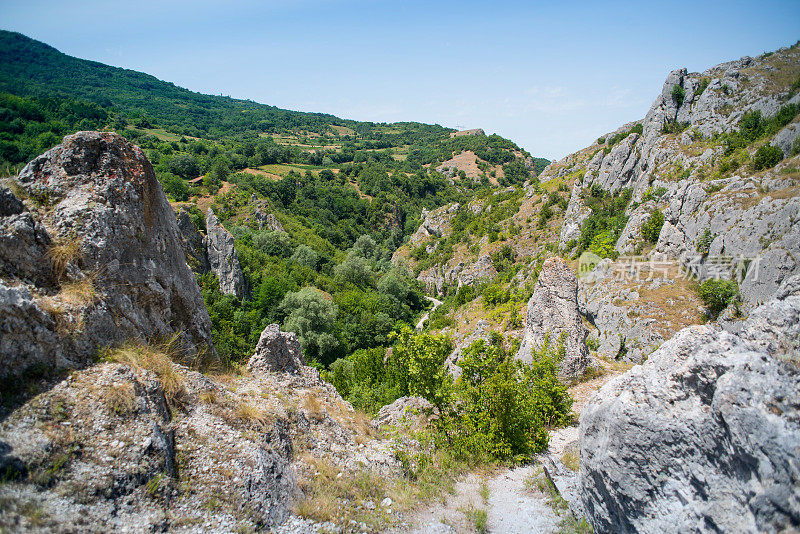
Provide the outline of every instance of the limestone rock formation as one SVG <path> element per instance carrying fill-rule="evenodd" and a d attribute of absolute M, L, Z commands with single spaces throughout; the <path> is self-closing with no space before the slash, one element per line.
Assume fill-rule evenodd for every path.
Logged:
<path fill-rule="evenodd" d="M 797 366 L 800 342 L 800 277 L 787 283 L 778 298 L 753 311 L 738 336 L 706 325 L 684 329 L 649 357 L 648 361 L 605 385 L 584 409 L 580 421 L 580 473 L 582 500 L 596 532 L 783 532 L 800 523 L 800 448 L 800 373 Z"/>
<path fill-rule="evenodd" d="M 211 209 L 209 209 L 206 221 L 206 227 L 207 233 L 206 238 L 208 259 L 210 267 L 218 279 L 221 291 L 226 294 L 235 295 L 239 300 L 245 296 L 245 281 L 234 246 L 234 237 L 222 225 Z"/>
<path fill-rule="evenodd" d="M 450 222 L 460 207 L 459 203 L 454 203 L 429 211 L 423 208 L 421 216 L 422 218 L 422 223 L 418 229 L 411 237 L 410 242 L 416 244 L 430 237 L 440 237 L 450 231 Z"/>
<path fill-rule="evenodd" d="M 723 170 L 731 162 L 724 143 L 717 135 L 737 131 L 745 112 L 758 111 L 766 118 L 776 115 L 783 106 L 800 103 L 800 94 L 790 90 L 789 79 L 796 77 L 796 71 L 780 80 L 775 74 L 783 65 L 797 65 L 800 60 L 800 47 L 795 45 L 757 58 L 745 57 L 695 74 L 679 68 L 669 74 L 646 116 L 640 122 L 628 124 L 603 137 L 605 142 L 570 156 L 565 161 L 581 154 L 582 164 L 568 170 L 583 175 L 574 185 L 561 232 L 559 247 L 564 250 L 571 240 L 579 238 L 581 225 L 589 213 L 579 193 L 594 185 L 613 193 L 625 188 L 632 189 L 633 201 L 628 210 L 628 225 L 616 245 L 617 252 L 629 254 L 637 250 L 638 229 L 647 215 L 643 203 L 648 200 L 664 213 L 666 220 L 655 249 L 695 272 L 701 281 L 719 275 L 715 263 L 721 259 L 734 262 L 723 276 L 739 279 L 744 310 L 763 303 L 772 296 L 783 280 L 800 272 L 794 251 L 800 246 L 798 190 L 789 176 L 800 160 L 793 153 L 798 144 L 798 122 L 792 121 L 769 139 L 770 144 L 781 149 L 786 160 L 772 169 L 758 172 L 738 159 L 731 170 Z M 708 231 L 715 240 L 709 252 L 699 254 L 698 247 Z M 744 159 L 754 156 L 755 146 L 750 146 Z M 712 181 L 707 178 L 720 174 L 727 177 Z M 584 158 L 588 150 L 592 155 L 587 163 Z M 559 164 L 559 176 L 567 167 Z"/>
<path fill-rule="evenodd" d="M 372 420 L 372 425 L 378 428 L 386 426 L 424 428 L 433 413 L 434 407 L 430 402 L 421 397 L 416 397 L 406 396 L 397 399 L 392 403 L 381 408 L 376 417 Z"/>
<path fill-rule="evenodd" d="M 236 416 L 235 407 L 246 401 L 202 375 L 176 365 L 171 372 L 177 381 L 167 391 L 156 374 L 130 365 L 108 363 L 81 370 L 10 414 L 0 425 L 0 467 L 5 477 L 0 493 L 4 503 L 3 524 L 16 532 L 76 532 L 103 533 L 112 531 L 145 532 L 176 530 L 182 524 L 203 526 L 190 532 L 227 532 L 272 527 L 289 517 L 291 506 L 298 493 L 289 426 L 279 417 L 255 424 Z M 35 517 L 25 511 L 32 504 L 38 512 Z"/>
<path fill-rule="evenodd" d="M 166 338 L 178 334 L 187 356 L 208 354 L 215 357 L 210 335 L 211 325 L 197 283 L 186 263 L 174 214 L 143 151 L 114 133 L 81 132 L 64 138 L 64 142 L 30 162 L 14 181 L 14 190 L 27 198 L 25 206 L 7 190 L 0 191 L 0 227 L 4 230 L 0 239 L 0 274 L 4 279 L 0 293 L 0 308 L 6 312 L 0 322 L 0 377 L 16 376 L 35 363 L 50 371 L 83 365 L 95 356 L 98 348 L 134 338 Z"/>
<path fill-rule="evenodd" d="M 188 212 L 181 208 L 178 213 L 177 218 L 178 227 L 181 233 L 184 252 L 186 256 L 187 262 L 192 270 L 201 274 L 209 272 L 211 267 L 209 262 L 207 249 L 204 239 L 193 222 Z"/>
<path fill-rule="evenodd" d="M 304 365 L 303 357 L 299 340 L 294 332 L 282 332 L 278 324 L 270 324 L 263 330 L 253 355 L 248 362 L 247 367 L 248 371 L 252 373 L 275 372 L 284 372 L 295 373 L 300 371 Z"/>
<path fill-rule="evenodd" d="M 523 361 L 530 363 L 533 351 L 538 351 L 549 341 L 550 348 L 556 348 L 563 344 L 564 356 L 559 363 L 559 375 L 569 381 L 583 375 L 590 361 L 585 343 L 586 333 L 578 307 L 577 296 L 577 280 L 575 274 L 560 257 L 551 257 L 545 261 L 531 297 L 528 303 L 524 338 L 517 357 Z"/>

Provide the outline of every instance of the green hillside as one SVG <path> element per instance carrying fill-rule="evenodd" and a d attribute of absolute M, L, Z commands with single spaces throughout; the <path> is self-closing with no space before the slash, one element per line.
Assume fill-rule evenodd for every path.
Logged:
<path fill-rule="evenodd" d="M 489 198 L 497 186 L 516 186 L 535 177 L 548 162 L 527 153 L 511 141 L 496 135 L 468 135 L 451 137 L 452 128 L 411 122 L 384 124 L 347 120 L 324 114 L 289 111 L 253 102 L 195 93 L 146 74 L 67 56 L 51 47 L 17 33 L 0 31 L 0 172 L 11 176 L 25 163 L 61 141 L 63 136 L 81 130 L 115 130 L 143 148 L 171 201 L 190 210 L 202 231 L 202 212 L 210 206 L 233 234 L 250 295 L 242 300 L 221 293 L 212 274 L 199 278 L 212 320 L 216 347 L 228 361 L 241 361 L 250 353 L 263 327 L 270 322 L 286 322 L 291 309 L 284 300 L 309 285 L 331 296 L 334 311 L 326 323 L 303 337 L 310 357 L 322 365 L 358 350 L 388 345 L 390 332 L 413 322 L 423 308 L 422 286 L 407 273 L 392 266 L 390 256 L 418 226 L 421 210 L 480 197 Z M 475 152 L 482 174 L 469 179 L 463 172 L 448 176 L 436 170 L 440 164 L 467 150 Z M 255 224 L 255 202 L 278 218 L 286 232 L 271 232 Z"/>

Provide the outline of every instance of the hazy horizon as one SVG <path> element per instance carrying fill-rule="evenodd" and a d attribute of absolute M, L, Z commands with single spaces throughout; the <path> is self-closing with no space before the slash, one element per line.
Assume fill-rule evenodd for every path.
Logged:
<path fill-rule="evenodd" d="M 299 111 L 327 112 L 342 118 L 380 122 L 416 121 L 456 128 L 478 128 L 512 139 L 534 155 L 556 160 L 587 145 L 600 135 L 644 116 L 670 70 L 683 67 L 699 72 L 722 62 L 794 44 L 800 37 L 800 3 L 787 1 L 644 4 L 579 2 L 560 5 L 508 2 L 488 8 L 475 2 L 439 2 L 432 6 L 415 0 L 395 6 L 384 2 L 321 0 L 217 3 L 180 1 L 164 5 L 149 1 L 117 6 L 109 18 L 108 4 L 93 0 L 76 6 L 47 1 L 3 2 L 4 28 L 38 39 L 69 55 L 144 72 L 197 92 L 230 96 Z"/>

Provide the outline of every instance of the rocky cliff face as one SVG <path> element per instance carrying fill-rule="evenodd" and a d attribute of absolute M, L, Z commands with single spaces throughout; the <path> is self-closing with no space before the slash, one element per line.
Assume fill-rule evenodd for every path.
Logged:
<path fill-rule="evenodd" d="M 188 263 L 191 269 L 200 274 L 208 273 L 211 269 L 208 257 L 207 245 L 204 238 L 200 233 L 195 225 L 192 221 L 188 212 L 181 208 L 178 213 L 177 218 L 178 227 L 183 240 L 183 249 Z"/>
<path fill-rule="evenodd" d="M 579 378 L 586 370 L 589 364 L 589 354 L 585 343 L 586 333 L 578 307 L 576 275 L 560 257 L 552 257 L 545 261 L 535 287 L 533 294 L 528 302 L 524 337 L 517 357 L 526 363 L 530 363 L 533 354 L 548 345 L 550 349 L 563 349 L 563 358 L 559 363 L 559 373 L 561 377 L 570 380 Z"/>
<path fill-rule="evenodd" d="M 800 277 L 787 282 L 775 299 L 752 313 L 737 336 L 705 325 L 684 329 L 650 356 L 644 365 L 638 366 L 604 386 L 584 410 L 580 420 L 580 476 L 583 503 L 596 532 L 781 532 L 800 523 L 800 492 L 797 482 L 800 472 L 800 409 L 800 371 Z"/>
<path fill-rule="evenodd" d="M 177 334 L 188 357 L 216 356 L 210 338 L 211 325 L 196 282 L 185 261 L 175 217 L 149 162 L 140 149 L 113 133 L 82 132 L 66 137 L 63 143 L 29 163 L 11 183 L 21 199 L 5 189 L 0 193 L 2 237 L 0 241 L 0 309 L 4 313 L 0 323 L 0 377 L 16 376 L 35 365 L 48 371 L 81 366 L 95 356 L 98 348 L 137 338 L 167 338 Z"/>
<path fill-rule="evenodd" d="M 581 224 L 590 213 L 578 193 L 594 185 L 611 192 L 632 188 L 634 203 L 628 208 L 629 222 L 616 245 L 617 253 L 630 254 L 642 248 L 640 229 L 652 209 L 660 209 L 667 219 L 654 250 L 696 272 L 701 280 L 718 275 L 717 257 L 732 258 L 733 264 L 725 268 L 725 277 L 739 277 L 746 308 L 767 301 L 785 278 L 800 272 L 795 251 L 800 247 L 797 160 L 792 151 L 799 131 L 797 117 L 768 141 L 782 150 L 787 160 L 771 170 L 756 172 L 749 164 L 757 146 L 729 154 L 718 134 L 736 131 L 744 114 L 756 110 L 768 119 L 784 106 L 800 102 L 800 94 L 790 92 L 789 85 L 800 75 L 800 47 L 796 46 L 757 58 L 746 58 L 714 67 L 702 73 L 689 73 L 684 69 L 671 72 L 645 118 L 604 136 L 604 144 L 595 145 L 592 155 L 574 154 L 544 170 L 543 181 L 569 173 L 582 173 L 582 180 L 574 186 L 560 238 L 560 248 L 565 249 L 571 240 L 579 237 Z M 704 254 L 698 251 L 700 240 L 711 238 L 711 246 Z M 621 139 L 610 147 L 612 137 Z"/>
<path fill-rule="evenodd" d="M 235 295 L 239 300 L 245 296 L 245 281 L 234 246 L 234 238 L 220 223 L 213 210 L 209 209 L 206 221 L 206 235 L 207 253 L 210 267 L 219 280 L 220 288 L 223 293 Z"/>

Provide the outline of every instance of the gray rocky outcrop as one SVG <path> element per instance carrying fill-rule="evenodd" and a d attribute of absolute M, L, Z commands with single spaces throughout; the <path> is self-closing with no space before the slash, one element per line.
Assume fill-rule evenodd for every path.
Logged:
<path fill-rule="evenodd" d="M 796 184 L 785 177 L 787 170 L 798 165 L 797 159 L 789 159 L 775 168 L 757 173 L 738 156 L 738 175 L 712 181 L 707 178 L 719 174 L 732 174 L 720 169 L 720 163 L 729 161 L 724 144 L 715 135 L 737 131 L 744 113 L 759 110 L 765 118 L 774 116 L 784 105 L 800 103 L 800 93 L 791 94 L 788 82 L 782 88 L 772 75 L 776 64 L 800 62 L 800 46 L 778 50 L 772 56 L 746 57 L 711 68 L 702 73 L 691 73 L 681 69 L 670 72 L 647 114 L 640 122 L 642 134 L 632 132 L 635 123 L 630 123 L 605 136 L 607 142 L 615 133 L 617 142 L 594 153 L 582 177 L 574 186 L 561 231 L 559 246 L 563 250 L 568 242 L 580 236 L 580 228 L 589 213 L 579 193 L 594 185 L 612 193 L 631 188 L 634 203 L 630 205 L 628 224 L 615 246 L 618 253 L 628 254 L 635 252 L 641 239 L 638 229 L 646 218 L 646 210 L 639 204 L 661 191 L 653 203 L 664 212 L 666 220 L 655 251 L 677 260 L 703 280 L 720 275 L 716 264 L 723 258 L 736 263 L 722 276 L 739 280 L 745 310 L 768 300 L 783 280 L 800 272 L 796 251 L 800 245 L 797 223 L 800 217 Z M 798 138 L 798 122 L 792 122 L 768 140 L 789 158 Z M 710 251 L 698 253 L 698 245 L 707 229 L 715 238 Z M 679 126 L 670 131 L 669 124 Z M 751 157 L 755 147 L 749 147 Z"/>
<path fill-rule="evenodd" d="M 655 202 L 649 201 L 635 208 L 630 214 L 627 222 L 615 246 L 615 250 L 621 254 L 633 254 L 637 251 L 638 245 L 642 243 L 643 239 L 641 230 L 643 225 L 650 220 L 651 212 L 656 206 Z"/>
<path fill-rule="evenodd" d="M 534 352 L 539 351 L 548 344 L 550 349 L 557 349 L 563 347 L 564 356 L 559 362 L 559 376 L 567 380 L 572 380 L 581 376 L 590 364 L 590 359 L 585 343 L 586 333 L 578 307 L 577 296 L 577 277 L 562 258 L 552 257 L 545 261 L 527 306 L 527 311 L 524 337 L 517 356 L 520 360 L 530 363 Z"/>
<path fill-rule="evenodd" d="M 234 238 L 221 224 L 211 208 L 209 209 L 206 220 L 206 239 L 208 260 L 212 272 L 217 276 L 221 291 L 226 294 L 235 295 L 239 300 L 245 296 L 245 281 L 234 245 Z"/>
<path fill-rule="evenodd" d="M 564 221 L 560 231 L 559 246 L 561 250 L 565 249 L 568 243 L 573 240 L 577 241 L 580 237 L 582 223 L 592 214 L 592 210 L 586 206 L 581 197 L 581 181 L 577 179 L 573 186 L 569 203 L 564 216 Z"/>
<path fill-rule="evenodd" d="M 56 283 L 48 252 L 52 244 L 49 234 L 42 225 L 16 196 L 7 188 L 0 186 L 0 276 L 6 279 L 18 279 L 34 286 L 51 287 Z"/>
<path fill-rule="evenodd" d="M 0 241 L 0 274 L 4 279 L 0 306 L 5 312 L 0 320 L 0 377 L 16 376 L 37 363 L 51 372 L 66 367 L 78 367 L 93 359 L 98 349 L 130 339 L 179 337 L 187 357 L 216 356 L 211 341 L 211 323 L 194 276 L 187 267 L 175 216 L 143 151 L 114 133 L 81 132 L 65 137 L 62 143 L 30 162 L 15 179 L 15 190 L 27 198 L 24 205 L 5 188 L 0 194 L 2 237 Z"/>
<path fill-rule="evenodd" d="M 181 208 L 177 215 L 177 224 L 182 237 L 183 250 L 186 256 L 187 262 L 192 270 L 198 273 L 203 274 L 209 272 L 211 268 L 208 257 L 207 247 L 204 238 L 192 221 L 188 212 Z"/>
<path fill-rule="evenodd" d="M 5 476 L 0 491 L 4 509 L 0 524 L 11 532 L 151 532 L 173 530 L 192 532 L 226 532 L 272 528 L 289 517 L 294 500 L 300 495 L 292 462 L 291 427 L 280 417 L 254 421 L 237 415 L 236 407 L 255 402 L 183 367 L 173 364 L 171 387 L 166 389 L 158 376 L 133 364 L 105 363 L 79 371 L 9 414 L 0 424 L 0 468 Z M 243 378 L 251 389 L 264 387 L 260 378 Z M 305 421 L 306 435 L 317 426 Z M 34 506 L 36 516 L 25 511 Z"/>
<path fill-rule="evenodd" d="M 372 425 L 378 428 L 386 426 L 403 427 L 424 428 L 428 422 L 435 409 L 431 403 L 422 397 L 404 396 L 385 406 L 380 409 L 377 415 L 372 421 Z"/>
<path fill-rule="evenodd" d="M 301 346 L 296 334 L 291 332 L 282 332 L 278 324 L 270 324 L 263 330 L 253 355 L 248 362 L 247 367 L 248 371 L 252 373 L 275 372 L 283 372 L 296 373 L 300 371 L 304 365 Z"/>
<path fill-rule="evenodd" d="M 706 326 L 687 327 L 651 355 L 645 364 L 634 368 L 605 385 L 585 407 L 580 419 L 580 478 L 583 505 L 596 532 L 784 532 L 800 523 L 800 448 L 800 374 L 797 361 L 800 349 L 800 277 L 785 282 L 780 297 L 755 310 L 737 335 Z"/>
<path fill-rule="evenodd" d="M 443 290 L 445 284 L 454 285 L 458 288 L 466 285 L 474 287 L 477 283 L 495 278 L 498 274 L 490 255 L 482 255 L 474 262 L 469 264 L 462 261 L 451 264 L 438 264 L 420 273 L 416 278 L 426 286 L 428 291 L 438 294 Z"/>
<path fill-rule="evenodd" d="M 795 122 L 786 126 L 780 131 L 778 132 L 770 143 L 772 146 L 776 146 L 781 149 L 785 157 L 789 157 L 794 154 L 795 147 L 800 148 L 798 139 L 800 139 L 800 122 Z"/>
<path fill-rule="evenodd" d="M 579 280 L 578 300 L 581 313 L 588 317 L 597 330 L 592 336 L 597 342 L 597 355 L 607 359 L 619 359 L 630 362 L 640 363 L 665 340 L 656 327 L 658 321 L 645 312 L 645 307 L 636 305 L 640 296 L 638 292 L 614 280 L 613 275 L 608 269 L 611 265 L 610 260 L 603 260 L 596 269 Z"/>
<path fill-rule="evenodd" d="M 460 207 L 459 203 L 454 203 L 429 211 L 424 207 L 421 214 L 422 222 L 419 228 L 410 238 L 410 243 L 413 245 L 431 237 L 440 237 L 447 234 L 450 229 L 450 222 Z"/>

